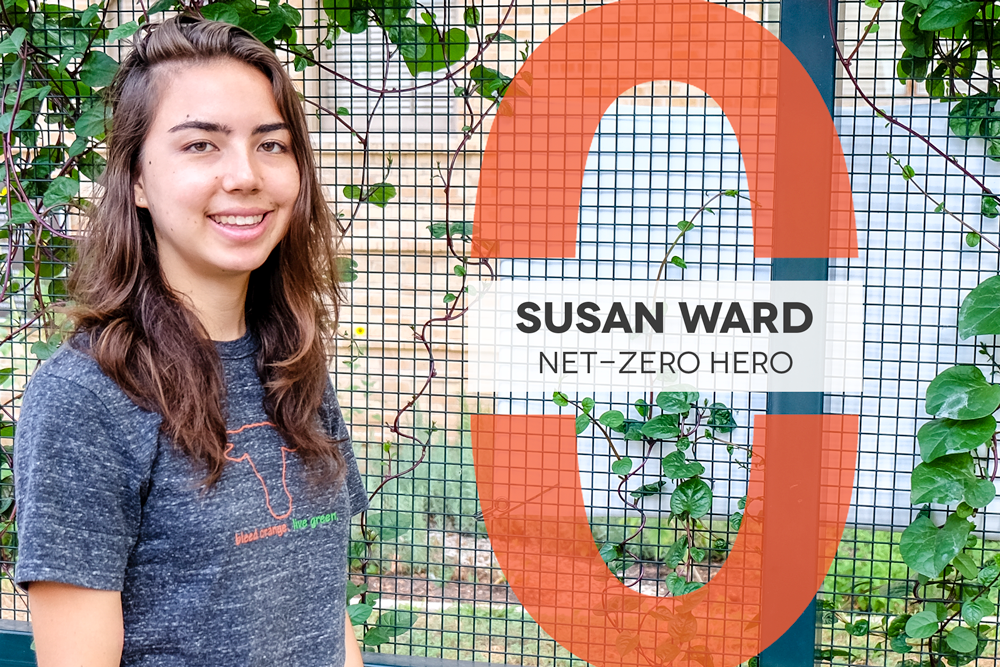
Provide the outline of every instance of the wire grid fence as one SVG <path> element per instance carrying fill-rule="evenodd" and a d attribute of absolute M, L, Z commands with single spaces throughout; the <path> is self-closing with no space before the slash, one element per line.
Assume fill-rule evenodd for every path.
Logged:
<path fill-rule="evenodd" d="M 315 66 L 294 74 L 311 113 L 318 159 L 330 200 L 351 224 L 344 250 L 358 264 L 341 321 L 342 343 L 331 365 L 369 490 L 421 457 L 421 448 L 391 433 L 389 426 L 430 373 L 429 356 L 410 330 L 443 313 L 445 296 L 460 284 L 439 233 L 446 209 L 441 187 L 449 181 L 447 220 L 471 223 L 480 153 L 489 129 L 489 120 L 465 137 L 469 111 L 449 80 L 413 91 L 413 77 L 397 64 L 383 71 L 384 43 L 373 32 L 341 36 L 320 60 L 355 83 Z M 869 619 L 872 626 L 907 609 L 913 578 L 892 546 L 911 518 L 907 475 L 914 465 L 914 433 L 924 415 L 919 395 L 938 370 L 955 362 L 975 362 L 974 345 L 955 340 L 959 296 L 999 268 L 995 254 L 962 248 L 961 233 L 907 188 L 883 153 L 905 156 L 919 172 L 941 174 L 927 185 L 932 194 L 948 193 L 950 209 L 978 212 L 978 197 L 965 197 L 965 182 L 945 174 L 924 147 L 875 121 L 839 69 L 835 114 L 853 179 L 861 249 L 858 260 L 833 263 L 830 278 L 860 280 L 867 285 L 865 393 L 827 398 L 828 411 L 862 414 L 862 449 L 852 518 L 837 561 L 820 595 L 819 648 L 839 662 L 894 665 L 905 659 L 878 646 L 878 636 L 853 637 L 843 630 L 845 620 Z M 431 444 L 421 465 L 376 494 L 368 521 L 382 530 L 363 572 L 360 557 L 352 562 L 352 580 L 380 593 L 377 609 L 414 610 L 418 619 L 411 630 L 369 651 L 522 665 L 583 664 L 550 640 L 524 612 L 506 585 L 479 518 L 469 439 L 469 416 L 477 412 L 559 413 L 547 396 L 507 397 L 486 401 L 463 390 L 463 332 L 460 320 L 432 326 L 429 336 L 437 376 L 412 410 L 402 413 L 400 427 Z M 699 90 L 660 81 L 628 92 L 606 114 L 592 148 L 584 183 L 577 260 L 500 261 L 500 279 L 549 278 L 652 279 L 672 239 L 671 229 L 720 190 L 747 190 L 735 137 L 716 105 Z M 771 263 L 753 258 L 751 218 L 744 200 L 726 200 L 677 246 L 689 268 L 670 267 L 666 279 L 767 280 Z M 870 35 L 854 60 L 863 87 L 892 113 L 946 141 L 947 123 L 941 110 L 895 80 L 895 2 L 882 8 L 880 33 Z M 738 507 L 747 473 L 722 449 L 700 452 L 716 498 L 702 537 L 707 556 L 686 576 L 707 581 L 737 534 L 729 520 Z M 522 3 L 513 8 L 501 30 L 517 41 L 489 47 L 485 63 L 511 76 L 521 61 L 520 52 L 599 3 L 551 5 Z M 581 464 L 596 541 L 618 541 L 636 518 L 625 514 L 610 492 L 610 452 L 589 432 L 580 437 Z M 19 393 L 45 349 L 47 334 L 33 324 L 0 348 L 7 377 L 0 390 L 5 412 L 1 443 L 9 454 Z M 678 538 L 664 511 L 647 504 L 648 527 L 638 545 L 646 570 L 642 591 L 663 595 L 664 553 Z M 369 170 L 396 184 L 397 196 L 384 207 L 354 207 L 342 189 L 361 180 L 367 154 Z M 711 397 L 731 405 L 738 425 L 733 441 L 747 445 L 753 416 L 765 412 L 765 395 L 720 395 Z M 837 25 L 849 52 L 873 12 L 861 3 L 841 2 Z M 778 32 L 780 3 L 730 2 L 728 6 Z M 3 577 L 0 608 L 3 619 L 28 620 L 25 596 Z M 28 297 L 8 297 L 2 315 L 5 336 L 24 324 Z M 301 5 L 303 42 L 315 41 L 317 6 Z M 26 239 L 19 239 L 13 270 L 29 273 L 35 260 Z M 366 149 L 325 109 L 359 122 L 366 130 Z M 422 7 L 458 25 L 462 6 L 435 2 Z M 479 5 L 485 30 L 500 23 L 508 5 Z M 625 409 L 636 396 L 594 395 L 599 407 Z M 111 25 L 137 18 L 138 7 L 113 7 Z M 381 99 L 354 84 L 409 90 Z M 11 479 L 0 475 L 0 505 L 12 496 Z M 952 139 L 946 144 L 953 155 L 978 149 Z M 969 158 L 971 168 L 993 175 L 994 164 Z M 995 534 L 998 514 L 991 510 L 981 520 Z M 57 290 L 63 276 L 55 274 L 48 284 Z M 465 255 L 468 240 L 455 239 Z"/>

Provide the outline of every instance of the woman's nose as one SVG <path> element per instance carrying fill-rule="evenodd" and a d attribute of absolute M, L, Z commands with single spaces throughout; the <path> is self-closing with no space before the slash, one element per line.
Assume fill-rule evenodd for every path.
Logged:
<path fill-rule="evenodd" d="M 254 154 L 243 150 L 233 150 L 224 163 L 223 186 L 227 191 L 258 191 L 261 186 L 261 179 L 260 166 Z"/>

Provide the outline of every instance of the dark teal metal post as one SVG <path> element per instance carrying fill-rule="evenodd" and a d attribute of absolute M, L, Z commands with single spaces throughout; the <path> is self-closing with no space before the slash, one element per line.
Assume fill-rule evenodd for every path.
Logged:
<path fill-rule="evenodd" d="M 832 117 L 835 86 L 835 52 L 829 26 L 827 3 L 820 0 L 782 0 L 780 10 L 780 38 L 803 65 L 826 102 Z M 815 598 L 806 608 L 800 617 L 786 633 L 760 655 L 759 667 L 803 667 L 814 664 L 817 631 Z M 828 277 L 828 259 L 774 259 L 772 265 L 772 280 L 813 280 L 826 281 Z M 768 414 L 821 414 L 823 410 L 823 393 L 770 393 L 768 397 Z"/>

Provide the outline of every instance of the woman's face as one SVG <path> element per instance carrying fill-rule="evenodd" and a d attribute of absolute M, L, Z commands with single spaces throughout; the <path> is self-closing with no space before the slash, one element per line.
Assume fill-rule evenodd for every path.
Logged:
<path fill-rule="evenodd" d="M 251 271 L 261 266 L 286 232 L 300 186 L 298 167 L 292 152 L 291 135 L 277 107 L 268 78 L 256 68 L 226 58 L 206 64 L 180 66 L 160 72 L 160 101 L 144 144 L 135 193 L 136 205 L 149 210 L 153 223 L 161 269 L 169 286 L 185 294 L 220 280 L 248 279 Z"/>

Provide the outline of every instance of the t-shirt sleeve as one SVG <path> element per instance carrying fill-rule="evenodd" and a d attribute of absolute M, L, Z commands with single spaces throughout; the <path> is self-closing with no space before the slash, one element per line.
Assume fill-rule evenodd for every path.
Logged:
<path fill-rule="evenodd" d="M 18 546 L 14 582 L 24 588 L 27 582 L 45 580 L 67 583 L 93 589 L 122 590 L 127 559 L 137 538 L 141 514 L 140 486 L 142 482 L 134 456 L 128 451 L 128 439 L 116 419 L 93 391 L 71 380 L 47 374 L 43 368 L 34 375 L 24 394 L 14 445 L 13 458 Z"/>
<path fill-rule="evenodd" d="M 341 450 L 344 456 L 347 468 L 345 481 L 350 497 L 353 516 L 367 510 L 369 506 L 368 495 L 361 476 L 353 450 L 352 440 L 334 391 L 331 384 L 327 389 L 325 400 L 329 423 L 329 431 L 336 440 L 341 442 Z"/>

